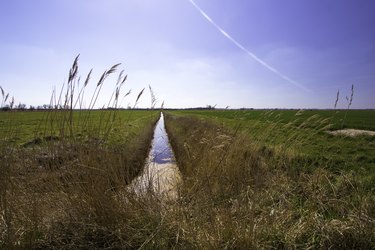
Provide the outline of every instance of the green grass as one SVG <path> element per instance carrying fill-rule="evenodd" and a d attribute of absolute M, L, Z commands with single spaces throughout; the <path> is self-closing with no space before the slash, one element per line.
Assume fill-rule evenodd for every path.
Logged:
<path fill-rule="evenodd" d="M 206 117 L 235 120 L 238 122 L 243 121 L 257 121 L 287 123 L 291 122 L 300 123 L 316 114 L 321 119 L 328 119 L 330 124 L 332 125 L 331 129 L 351 128 L 358 129 L 363 129 L 375 131 L 375 110 L 209 110 L 211 111 L 203 110 L 188 110 L 180 112 L 186 114 L 201 115 Z"/>
<path fill-rule="evenodd" d="M 276 115 L 262 111 L 174 111 L 166 113 L 167 128 L 184 181 L 181 191 L 183 208 L 180 212 L 181 217 L 190 219 L 183 220 L 182 229 L 197 248 L 240 248 L 267 249 L 272 248 L 283 249 L 287 248 L 340 249 L 375 249 L 375 235 L 373 229 L 375 225 L 375 205 L 374 137 L 363 136 L 355 138 L 328 135 L 325 130 L 330 128 L 327 122 L 315 117 L 294 121 L 289 111 L 275 111 Z"/>
<path fill-rule="evenodd" d="M 340 126 L 341 120 L 336 118 L 343 114 L 335 112 L 345 112 L 343 111 L 321 110 L 315 111 L 270 110 L 268 111 L 260 110 L 236 111 L 232 110 L 226 111 L 221 110 L 219 111 L 174 111 L 173 114 L 178 115 L 189 115 L 210 121 L 233 130 L 237 129 L 245 132 L 254 141 L 258 142 L 268 149 L 272 151 L 282 148 L 292 154 L 299 154 L 304 159 L 306 167 L 312 167 L 319 161 L 331 163 L 326 166 L 332 170 L 354 170 L 359 171 L 362 169 L 371 170 L 375 168 L 375 137 L 367 136 L 350 137 L 329 135 L 326 131 L 334 129 Z M 347 125 L 348 128 L 374 129 L 375 115 L 375 111 L 371 110 L 349 110 L 344 124 L 354 124 L 351 126 Z M 329 117 L 330 113 L 333 117 Z"/>
<path fill-rule="evenodd" d="M 117 110 L 115 119 L 112 121 L 114 111 L 108 110 L 97 110 L 89 111 L 85 110 L 81 111 L 73 111 L 73 136 L 77 139 L 87 138 L 89 136 L 97 137 L 104 136 L 108 129 L 112 130 L 117 133 L 110 133 L 112 142 L 124 140 L 129 136 L 132 136 L 142 124 L 146 120 L 154 116 L 156 112 L 144 110 Z M 61 129 L 61 122 L 67 115 L 69 111 L 58 111 L 52 110 L 50 111 L 28 111 L 0 112 L 0 138 L 16 145 L 24 144 L 38 138 L 42 138 L 49 136 L 62 137 L 62 132 L 65 132 L 65 136 L 71 136 L 70 132 L 68 128 Z"/>

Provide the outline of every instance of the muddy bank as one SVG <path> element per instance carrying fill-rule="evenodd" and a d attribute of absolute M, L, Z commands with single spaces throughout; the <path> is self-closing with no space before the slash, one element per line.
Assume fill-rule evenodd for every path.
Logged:
<path fill-rule="evenodd" d="M 362 136 L 362 135 L 369 136 L 375 136 L 375 131 L 364 130 L 354 129 L 342 129 L 340 130 L 330 131 L 327 133 L 334 135 L 342 135 L 351 137 Z"/>

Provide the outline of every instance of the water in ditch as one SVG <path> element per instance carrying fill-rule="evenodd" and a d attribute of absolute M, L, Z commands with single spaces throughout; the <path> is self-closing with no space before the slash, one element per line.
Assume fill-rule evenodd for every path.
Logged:
<path fill-rule="evenodd" d="M 163 112 L 155 127 L 154 134 L 149 155 L 141 175 L 134 180 L 132 184 L 134 188 L 135 193 L 139 195 L 150 193 L 154 194 L 162 198 L 175 199 L 178 197 L 178 186 L 181 181 L 181 175 L 176 164 L 175 157 L 165 128 Z"/>

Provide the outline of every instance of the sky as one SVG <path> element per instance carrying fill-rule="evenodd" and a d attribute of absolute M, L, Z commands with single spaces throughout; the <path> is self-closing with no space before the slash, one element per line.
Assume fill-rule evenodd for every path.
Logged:
<path fill-rule="evenodd" d="M 38 105 L 49 104 L 53 89 L 58 91 L 68 79 L 68 73 L 74 59 L 79 54 L 79 74 L 83 79 L 93 67 L 93 74 L 85 96 L 90 96 L 102 72 L 118 62 L 129 76 L 120 95 L 131 92 L 121 103 L 122 107 L 133 106 L 139 92 L 146 88 L 136 107 L 152 107 L 148 84 L 152 87 L 158 101 L 157 106 L 164 102 L 164 107 L 175 108 L 202 107 L 209 105 L 223 108 L 333 108 L 338 89 L 341 95 L 336 108 L 346 108 L 348 104 L 345 96 L 350 96 L 352 83 L 354 87 L 354 94 L 351 108 L 375 108 L 375 1 L 369 0 L 200 0 L 0 0 L 0 86 L 15 99 L 16 104 Z M 107 103 L 115 87 L 117 75 L 113 74 L 105 82 L 96 106 L 100 107 Z"/>

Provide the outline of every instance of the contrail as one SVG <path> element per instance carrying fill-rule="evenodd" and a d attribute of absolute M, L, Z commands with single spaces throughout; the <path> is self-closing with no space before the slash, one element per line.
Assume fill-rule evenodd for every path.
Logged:
<path fill-rule="evenodd" d="M 247 49 L 233 38 L 225 31 L 219 26 L 192 0 L 189 0 L 192 5 L 199 11 L 202 16 L 206 19 L 218 30 L 227 38 L 232 42 L 240 49 L 243 51 L 260 64 L 283 79 L 296 86 L 297 87 L 302 89 L 306 91 L 310 91 L 310 90 L 301 84 L 293 80 L 280 72 L 273 67 L 268 64 L 258 57 L 253 53 Z"/>

